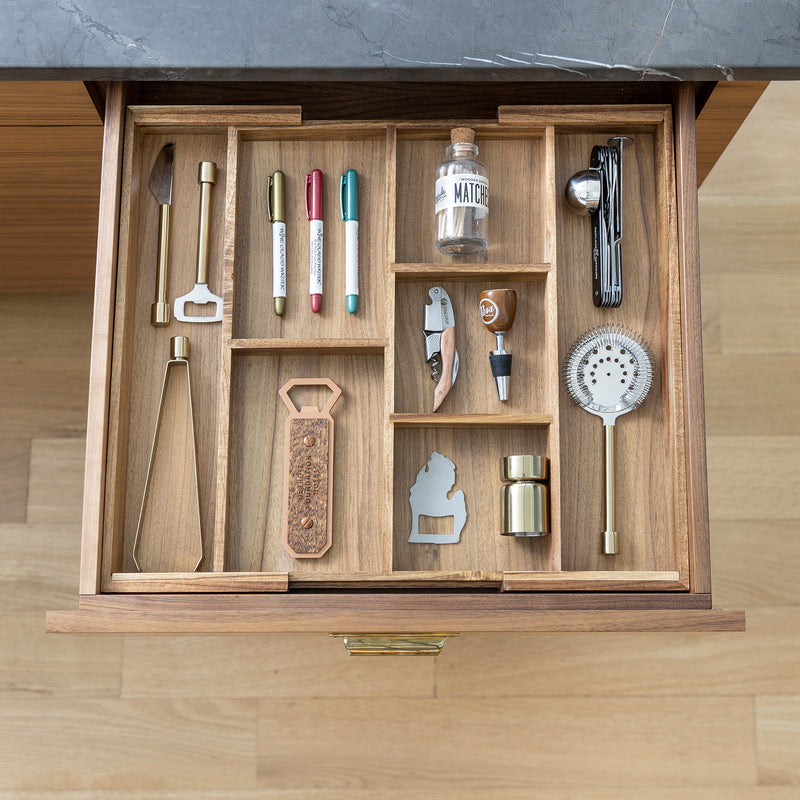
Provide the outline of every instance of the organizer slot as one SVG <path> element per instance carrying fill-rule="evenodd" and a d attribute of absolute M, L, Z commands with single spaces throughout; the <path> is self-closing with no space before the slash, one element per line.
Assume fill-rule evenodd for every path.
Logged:
<path fill-rule="evenodd" d="M 452 258 L 436 251 L 433 212 L 435 173 L 449 139 L 450 123 L 318 123 L 273 128 L 215 124 L 183 130 L 128 122 L 123 183 L 103 550 L 104 591 L 284 591 L 293 587 L 374 589 L 490 586 L 521 591 L 679 590 L 687 585 L 688 559 L 678 270 L 670 128 L 654 123 L 615 126 L 589 116 L 579 128 L 528 125 L 473 125 L 491 186 L 489 248 L 483 256 Z M 620 555 L 600 556 L 604 493 L 602 423 L 569 402 L 559 372 L 573 339 L 600 322 L 618 322 L 643 334 L 656 358 L 655 380 L 643 408 L 620 419 L 617 429 L 616 490 Z M 330 377 L 344 392 L 336 407 L 332 546 L 321 558 L 291 558 L 282 545 L 285 407 L 277 392 L 290 378 Z M 170 336 L 189 336 L 204 557 L 198 576 L 184 557 L 187 482 L 159 479 L 153 487 L 157 507 L 171 512 L 148 521 L 153 564 L 148 575 L 135 575 L 132 553 Z M 635 144 L 624 152 L 624 302 L 615 312 L 592 305 L 589 221 L 570 212 L 561 194 L 569 176 L 588 165 L 591 148 L 613 133 L 633 135 Z M 148 189 L 149 174 L 159 150 L 168 140 L 176 143 L 168 299 L 187 293 L 195 283 L 199 161 L 216 161 L 219 175 L 212 194 L 209 287 L 221 295 L 226 256 L 224 324 L 175 323 L 163 329 L 149 325 L 155 282 L 158 209 Z M 459 544 L 410 544 L 409 490 L 435 450 L 456 463 L 455 485 L 466 497 L 467 519 Z M 523 452 L 550 456 L 550 535 L 540 538 L 501 537 L 500 458 Z M 424 311 L 432 286 L 443 286 L 453 303 L 460 372 L 440 410 L 432 414 L 434 383 L 425 360 Z M 504 341 L 513 356 L 508 402 L 500 402 L 488 360 L 496 342 L 477 311 L 479 293 L 488 288 L 512 288 L 517 294 L 516 318 Z M 324 172 L 325 286 L 321 313 L 310 311 L 304 176 L 316 167 Z M 357 314 L 347 314 L 344 293 L 344 227 L 339 214 L 339 176 L 351 168 L 359 173 L 360 296 Z M 267 179 L 278 168 L 286 175 L 287 299 L 284 317 L 274 314 L 272 291 L 272 232 L 267 210 Z M 421 531 L 442 534 L 453 518 L 426 517 Z M 324 404 L 309 388 L 306 403 Z"/>
<path fill-rule="evenodd" d="M 226 570 L 236 572 L 288 572 L 291 577 L 313 574 L 381 573 L 389 570 L 389 556 L 385 543 L 385 498 L 383 428 L 383 357 L 379 355 L 244 355 L 238 352 L 232 359 L 230 439 L 228 474 L 227 545 Z M 289 412 L 277 393 L 290 378 L 326 377 L 342 388 L 342 395 L 331 412 L 334 420 L 334 476 L 332 546 L 322 558 L 293 559 L 282 547 L 282 529 L 285 425 Z M 291 394 L 297 405 L 316 405 L 321 409 L 330 391 L 316 387 L 296 387 Z"/>
<path fill-rule="evenodd" d="M 393 566 L 395 570 L 461 573 L 464 583 L 481 579 L 481 574 L 496 573 L 500 581 L 502 571 L 552 571 L 560 568 L 558 530 L 539 538 L 517 538 L 501 536 L 500 463 L 503 456 L 525 453 L 548 455 L 549 428 L 545 427 L 494 427 L 486 429 L 464 428 L 403 428 L 395 430 L 394 481 L 394 547 Z M 411 530 L 412 512 L 409 497 L 419 471 L 426 466 L 435 450 L 455 464 L 454 485 L 446 487 L 450 497 L 459 490 L 463 491 L 467 517 L 458 544 L 412 543 L 408 541 Z M 438 518 L 427 515 L 419 519 L 419 532 L 439 535 L 453 532 L 453 516 Z"/>
<path fill-rule="evenodd" d="M 239 140 L 236 252 L 233 294 L 233 337 L 239 339 L 337 339 L 385 338 L 386 135 L 384 127 L 366 129 L 362 134 L 372 138 L 342 139 L 343 131 L 327 130 L 324 137 L 307 140 L 285 139 L 280 131 L 270 133 L 276 138 Z M 340 176 L 350 169 L 358 171 L 359 211 L 359 294 L 357 314 L 348 314 L 345 303 L 345 227 L 340 214 Z M 323 259 L 324 289 L 321 312 L 311 312 L 309 296 L 309 225 L 305 209 L 305 175 L 318 168 L 323 172 L 323 210 L 324 232 Z M 268 179 L 278 169 L 285 174 L 286 245 L 287 259 L 287 296 L 284 316 L 275 315 L 272 290 L 272 228 L 268 214 Z"/>
<path fill-rule="evenodd" d="M 545 150 L 541 131 L 511 132 L 507 134 L 519 138 L 497 138 L 497 130 L 483 132 L 477 124 L 475 142 L 479 148 L 478 159 L 486 165 L 489 178 L 489 230 L 487 251 L 483 255 L 458 257 L 458 263 L 528 263 L 545 262 L 545 237 L 547 204 Z M 449 127 L 436 131 L 425 131 L 425 139 L 413 130 L 398 130 L 397 153 L 397 182 L 396 261 L 409 263 L 428 262 L 450 264 L 455 261 L 451 256 L 440 254 L 436 248 L 434 202 L 437 165 L 445 159 L 445 149 L 450 142 Z"/>
<path fill-rule="evenodd" d="M 428 291 L 435 286 L 443 287 L 452 301 L 455 320 L 456 348 L 460 356 L 457 379 L 437 413 L 452 414 L 519 414 L 552 413 L 548 400 L 548 382 L 556 377 L 549 374 L 546 357 L 547 317 L 545 310 L 545 283 L 541 280 L 512 280 L 490 277 L 483 281 L 440 281 L 434 273 L 427 281 L 399 281 L 396 288 L 395 349 L 395 412 L 400 413 L 431 413 L 436 384 L 431 378 L 431 365 L 425 362 L 425 348 L 423 332 L 425 304 L 430 302 Z M 489 353 L 496 347 L 495 336 L 486 329 L 479 314 L 479 297 L 481 290 L 490 288 L 511 288 L 517 293 L 516 318 L 505 338 L 505 347 L 513 353 L 508 401 L 500 402 L 489 362 Z"/>
<path fill-rule="evenodd" d="M 561 363 L 573 341 L 584 332 L 602 323 L 621 324 L 643 335 L 655 358 L 654 382 L 642 407 L 618 419 L 616 429 L 616 527 L 620 537 L 620 553 L 615 556 L 602 556 L 600 543 L 604 519 L 604 450 L 602 420 L 575 406 L 563 390 L 560 395 L 562 555 L 565 570 L 680 571 L 684 579 L 688 569 L 679 539 L 685 535 L 685 497 L 679 490 L 683 477 L 682 405 L 678 339 L 680 318 L 675 293 L 678 284 L 677 255 L 668 229 L 674 204 L 668 193 L 669 182 L 665 140 L 657 132 L 633 131 L 614 129 L 613 134 L 632 135 L 635 144 L 624 149 L 623 239 L 622 250 L 623 298 L 619 309 L 597 309 L 592 302 L 590 220 L 576 215 L 562 201 L 558 209 L 558 332 Z M 557 135 L 557 184 L 563 187 L 572 174 L 587 167 L 593 145 L 606 143 L 609 134 L 571 133 Z"/>
<path fill-rule="evenodd" d="M 200 570 L 211 569 L 216 487 L 216 450 L 221 323 L 199 324 L 172 320 L 165 328 L 151 326 L 151 305 L 155 298 L 159 207 L 147 186 L 153 165 L 163 145 L 171 141 L 175 145 L 174 154 L 167 298 L 172 309 L 176 297 L 189 293 L 196 281 L 199 201 L 198 166 L 202 160 L 217 163 L 217 182 L 211 193 L 208 281 L 212 292 L 222 293 L 223 270 L 222 261 L 226 175 L 226 135 L 205 133 L 147 132 L 133 127 L 128 131 L 126 176 L 121 213 L 118 279 L 112 371 L 112 396 L 117 402 L 110 417 L 103 555 L 103 574 L 106 582 L 113 572 L 136 572 L 132 554 L 150 456 L 166 362 L 170 356 L 170 337 L 188 336 L 191 349 L 189 364 L 192 384 L 204 558 Z M 149 548 L 157 537 L 154 571 L 167 572 L 193 568 L 183 555 L 188 511 L 197 507 L 187 481 L 172 480 L 169 484 L 156 480 L 151 487 L 149 505 L 159 513 L 146 519 L 141 541 Z M 191 454 L 186 450 L 184 472 L 189 469 Z M 187 305 L 187 313 L 201 313 Z"/>

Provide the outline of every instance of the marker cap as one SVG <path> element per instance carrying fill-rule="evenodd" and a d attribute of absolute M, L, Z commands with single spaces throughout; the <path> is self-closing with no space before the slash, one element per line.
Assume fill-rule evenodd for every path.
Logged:
<path fill-rule="evenodd" d="M 279 170 L 270 176 L 268 184 L 268 213 L 270 222 L 285 222 L 285 177 L 283 172 Z"/>
<path fill-rule="evenodd" d="M 358 221 L 358 175 L 355 170 L 350 169 L 340 177 L 340 208 L 343 221 Z"/>
<path fill-rule="evenodd" d="M 305 202 L 307 217 L 310 220 L 323 220 L 323 198 L 322 194 L 323 182 L 323 176 L 321 170 L 315 168 L 311 173 L 306 175 L 306 191 Z"/>

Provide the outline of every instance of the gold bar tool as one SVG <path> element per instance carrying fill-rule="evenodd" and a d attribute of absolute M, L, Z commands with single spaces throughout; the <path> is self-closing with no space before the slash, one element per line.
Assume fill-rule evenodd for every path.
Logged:
<path fill-rule="evenodd" d="M 189 422 L 191 433 L 192 465 L 192 478 L 194 486 L 194 499 L 196 508 L 197 558 L 192 571 L 197 571 L 203 560 L 203 548 L 196 444 L 189 363 L 189 338 L 182 336 L 175 336 L 170 339 L 170 358 L 166 364 L 147 473 L 132 554 L 135 567 L 138 572 L 143 572 L 139 552 L 150 493 L 154 468 L 158 451 L 159 436 L 161 432 L 170 374 L 185 370 L 188 401 Z M 175 486 L 171 485 L 168 496 L 170 500 L 175 500 Z M 163 519 L 158 519 L 165 530 L 160 531 L 161 536 L 169 533 Z M 169 570 L 161 568 L 152 571 L 183 571 L 179 569 Z M 152 513 L 157 514 L 158 510 L 157 505 Z M 159 517 L 164 516 L 162 507 Z"/>
<path fill-rule="evenodd" d="M 196 283 L 190 292 L 175 299 L 173 308 L 175 319 L 182 322 L 209 323 L 222 321 L 223 312 L 223 299 L 209 290 L 208 283 L 208 261 L 211 205 L 211 187 L 216 183 L 217 167 L 214 162 L 201 162 L 199 166 L 198 182 L 201 188 L 201 197 L 198 226 L 197 270 Z M 190 315 L 186 313 L 186 304 L 204 305 L 213 304 L 214 310 L 213 315 Z"/>

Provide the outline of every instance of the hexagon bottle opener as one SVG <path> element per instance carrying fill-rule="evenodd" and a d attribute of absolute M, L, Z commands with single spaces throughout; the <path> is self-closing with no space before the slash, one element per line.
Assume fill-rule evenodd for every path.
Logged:
<path fill-rule="evenodd" d="M 297 378 L 289 381 L 280 389 L 279 394 L 290 413 L 285 426 L 285 445 L 282 542 L 285 549 L 293 558 L 320 558 L 332 545 L 333 460 L 334 456 L 334 421 L 330 412 L 343 391 L 328 378 Z M 333 392 L 321 411 L 317 406 L 303 406 L 298 410 L 288 393 L 296 386 L 326 386 Z"/>

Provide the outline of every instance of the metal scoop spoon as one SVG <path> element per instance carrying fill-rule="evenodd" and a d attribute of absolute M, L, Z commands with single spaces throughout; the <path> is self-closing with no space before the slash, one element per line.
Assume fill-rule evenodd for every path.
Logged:
<path fill-rule="evenodd" d="M 580 215 L 593 215 L 599 207 L 601 192 L 601 178 L 597 169 L 586 169 L 576 173 L 569 179 L 565 188 L 565 197 L 570 207 Z"/>
<path fill-rule="evenodd" d="M 647 345 L 639 335 L 617 325 L 602 325 L 587 332 L 572 345 L 564 367 L 564 380 L 571 399 L 583 409 L 602 418 L 605 434 L 605 529 L 603 533 L 603 555 L 616 555 L 619 551 L 618 535 L 615 529 L 615 490 L 614 486 L 615 422 L 618 417 L 639 407 L 644 400 L 651 386 L 654 368 L 653 360 Z"/>

